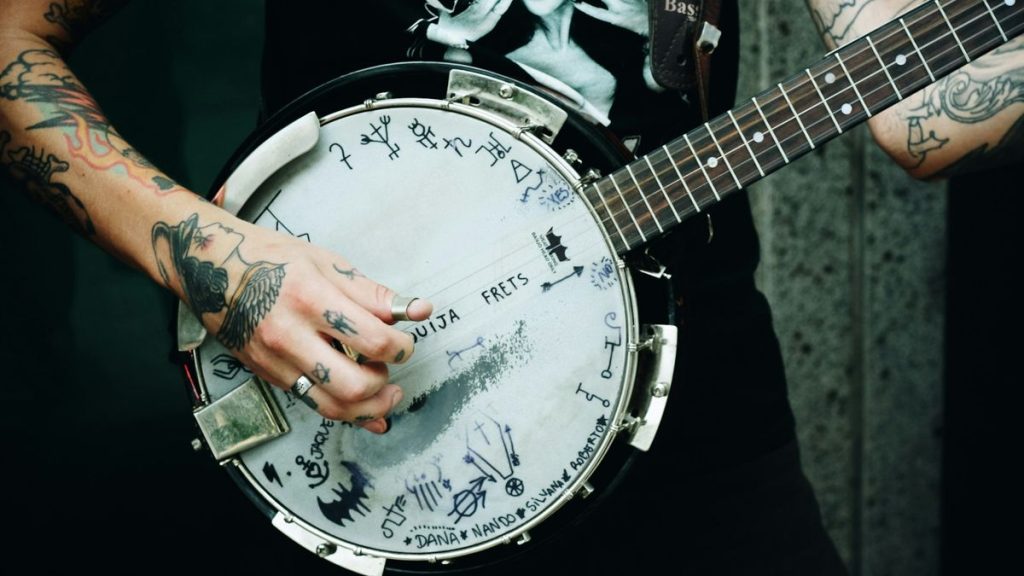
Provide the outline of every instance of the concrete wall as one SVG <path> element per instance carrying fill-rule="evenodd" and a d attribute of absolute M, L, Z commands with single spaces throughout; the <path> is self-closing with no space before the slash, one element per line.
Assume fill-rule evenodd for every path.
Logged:
<path fill-rule="evenodd" d="M 752 196 L 764 247 L 760 283 L 774 305 L 777 329 L 784 349 L 806 467 L 820 497 L 826 522 L 854 575 L 918 576 L 937 573 L 944 263 L 944 189 L 909 181 L 873 147 L 865 131 L 856 131 L 761 182 Z M 0 206 L 10 223 L 0 229 L 2 246 L 31 246 L 31 250 L 12 251 L 7 270 L 18 272 L 2 285 L 1 349 L 8 379 L 8 415 L 0 421 L 7 459 L 0 481 L 0 506 L 24 524 L 14 552 L 62 566 L 138 566 L 155 561 L 169 570 L 193 568 L 182 537 L 231 554 L 256 548 L 297 573 L 311 574 L 326 569 L 323 564 L 279 537 L 207 457 L 190 453 L 186 395 L 175 370 L 169 367 L 171 305 L 164 293 L 141 276 L 70 234 L 20 195 L 4 189 Z M 132 3 L 79 51 L 76 68 L 129 141 L 184 184 L 203 191 L 254 123 L 263 11 L 259 2 Z M 801 0 L 744 0 L 741 95 L 749 96 L 817 59 L 823 51 Z M 241 553 L 230 562 L 237 571 L 266 569 L 263 555 Z M 106 534 L 92 528 L 97 517 L 115 528 Z"/>
<path fill-rule="evenodd" d="M 945 307 L 946 196 L 944 184 L 913 182 L 876 147 L 863 126 L 807 156 L 755 186 L 752 200 L 763 247 L 759 283 L 773 305 L 777 331 L 782 345 L 806 471 L 816 489 L 827 526 L 853 575 L 925 575 L 938 573 L 944 311 Z M 748 98 L 819 59 L 825 53 L 803 0 L 743 1 L 740 99 Z"/>

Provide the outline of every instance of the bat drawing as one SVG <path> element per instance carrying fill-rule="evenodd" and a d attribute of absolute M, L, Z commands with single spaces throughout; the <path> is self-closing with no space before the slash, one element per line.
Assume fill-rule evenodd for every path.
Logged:
<path fill-rule="evenodd" d="M 548 243 L 547 250 L 548 253 L 554 255 L 561 263 L 570 260 L 566 255 L 567 248 L 561 243 L 561 237 L 553 233 L 553 228 L 549 228 L 546 234 L 546 239 Z"/>
<path fill-rule="evenodd" d="M 330 521 L 344 527 L 346 521 L 353 521 L 352 513 L 355 512 L 364 517 L 371 510 L 362 501 L 368 497 L 367 488 L 372 488 L 372 484 L 359 466 L 355 463 L 342 461 L 341 464 L 349 471 L 351 488 L 346 488 L 340 481 L 332 491 L 338 496 L 334 501 L 326 502 L 318 497 L 317 501 L 322 514 Z"/>

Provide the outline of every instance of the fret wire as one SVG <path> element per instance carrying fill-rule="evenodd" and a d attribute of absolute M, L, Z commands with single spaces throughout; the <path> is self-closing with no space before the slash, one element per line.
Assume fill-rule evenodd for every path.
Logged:
<path fill-rule="evenodd" d="M 870 118 L 871 112 L 864 99 L 862 94 L 858 88 L 857 84 L 838 51 L 835 54 L 837 61 L 846 75 L 850 85 L 853 89 L 862 105 L 865 112 Z M 875 57 L 882 66 L 882 70 L 889 79 L 890 84 L 895 88 L 896 88 L 895 82 L 889 73 L 888 69 L 877 52 L 872 43 L 871 49 L 875 52 Z M 926 17 L 922 17 L 917 20 L 917 22 L 922 22 L 926 21 Z M 978 17 L 976 17 L 969 22 L 964 23 L 964 25 L 977 21 Z M 875 72 L 861 79 L 863 80 L 869 78 L 878 72 Z M 927 62 L 924 57 L 921 58 L 922 64 L 926 66 Z M 894 33 L 890 33 L 886 38 L 891 39 Z M 834 97 L 846 90 L 844 89 L 831 97 Z M 897 96 L 902 98 L 902 94 L 899 93 L 897 88 Z M 865 53 L 862 49 L 857 55 Z M 871 42 L 870 37 L 864 37 L 870 42 Z M 934 40 L 930 44 L 940 41 L 938 40 Z M 854 46 L 854 43 L 847 46 L 850 47 Z M 943 36 L 945 36 L 949 33 L 944 33 Z M 766 125 L 768 120 L 765 117 Z M 926 67 L 926 71 L 930 71 Z"/>
<path fill-rule="evenodd" d="M 700 212 L 700 207 L 692 193 L 689 187 L 680 171 L 672 158 L 671 154 L 667 146 L 661 147 L 665 150 L 666 156 L 669 162 L 676 174 L 678 178 L 683 185 L 687 192 L 687 194 L 690 198 L 697 212 Z M 862 104 L 863 107 L 866 113 L 869 117 L 871 116 L 870 109 L 866 105 L 861 94 L 856 85 L 856 82 L 852 80 L 852 76 L 849 71 L 844 62 L 838 53 L 835 54 L 838 62 L 843 69 L 847 76 L 850 85 L 854 90 Z M 759 114 L 764 122 L 767 129 L 768 129 L 774 140 L 776 145 L 779 149 L 782 154 L 783 158 L 787 163 L 789 162 L 788 157 L 782 147 L 780 142 L 775 135 L 771 125 L 768 121 L 755 97 L 752 100 Z M 708 182 L 711 187 L 713 192 L 715 192 L 716 198 L 720 199 L 714 186 L 703 167 L 698 158 L 698 165 L 704 174 L 705 178 Z M 883 67 L 883 71 L 890 77 L 890 83 L 894 84 L 892 79 L 884 65 L 884 61 L 881 60 L 880 56 L 872 45 L 872 49 L 875 53 L 875 58 L 881 63 Z M 687 142 L 691 150 L 695 155 L 696 153 L 692 145 L 689 141 L 688 137 L 684 133 L 684 138 Z M 751 157 L 760 172 L 760 166 L 757 161 L 756 156 L 752 155 Z M 742 130 L 739 130 L 741 137 L 744 141 L 744 144 L 747 145 L 745 137 L 743 135 Z M 925 46 L 941 41 L 940 39 L 936 39 Z M 979 18 L 975 18 L 970 21 L 965 23 L 965 25 L 976 21 Z M 865 79 L 871 77 L 878 72 L 874 72 L 865 77 Z M 736 124 L 738 129 L 739 129 L 738 123 L 736 121 L 734 116 L 733 118 L 733 123 Z M 614 218 L 611 218 L 617 229 L 618 225 Z M 625 238 L 620 229 L 619 234 L 625 241 Z M 656 172 L 651 165 L 652 173 L 656 175 Z M 820 104 L 816 104 L 807 109 L 809 110 Z M 838 91 L 836 95 L 846 90 L 845 87 L 842 91 Z M 784 121 L 779 125 L 783 125 L 789 121 Z M 871 92 L 878 92 L 876 91 L 881 89 L 880 87 Z M 670 206 L 672 206 L 674 213 L 675 211 L 674 207 L 670 202 Z M 695 174 L 696 172 L 695 170 L 689 174 Z M 860 54 L 862 54 L 866 51 L 861 50 Z M 608 209 L 607 204 L 605 202 L 606 209 Z M 924 59 L 922 57 L 922 63 L 924 63 Z M 731 151 L 739 150 L 736 148 Z M 866 37 L 869 41 L 870 43 L 870 38 Z M 898 92 L 897 91 L 897 95 L 901 97 Z M 603 196 L 601 201 L 604 202 Z M 732 111 L 729 111 L 730 116 Z M 973 40 L 974 36 L 971 37 Z M 784 90 L 783 95 L 785 96 Z M 742 162 L 739 164 L 742 165 Z M 628 205 L 627 208 L 628 211 Z M 610 215 L 610 209 L 609 212 Z"/>
<path fill-rule="evenodd" d="M 949 15 L 965 48 L 972 54 L 972 44 L 984 45 L 992 41 L 1000 42 L 1002 31 L 1000 27 L 992 31 L 993 23 L 990 19 L 992 14 L 988 9 L 988 4 L 985 0 L 981 0 L 984 9 L 974 4 L 955 14 L 950 5 Z M 989 34 L 983 34 L 979 36 L 976 32 L 988 29 Z M 976 52 L 973 58 L 977 58 Z"/>
<path fill-rule="evenodd" d="M 625 197 L 617 183 L 615 182 L 614 173 L 609 176 L 609 178 L 622 202 L 627 213 L 634 224 L 643 241 L 646 242 L 646 237 L 643 232 Z"/>
<path fill-rule="evenodd" d="M 920 18 L 914 22 L 906 21 L 908 30 L 922 40 L 917 46 L 927 62 L 931 70 L 941 76 L 934 64 L 942 62 L 943 56 L 947 54 L 947 47 L 954 49 L 949 55 L 956 60 L 958 66 L 964 60 L 954 54 L 959 50 L 949 41 L 952 29 L 942 16 L 934 2 L 929 2 L 923 6 L 930 9 L 930 18 Z M 938 50 L 938 54 L 931 54 L 931 50 Z"/>
<path fill-rule="evenodd" d="M 904 19 L 898 18 L 888 24 L 883 33 L 876 34 L 872 39 L 876 50 L 884 62 L 900 92 L 899 97 L 904 98 L 928 82 L 932 71 L 928 66 L 927 51 L 920 49 L 911 27 L 906 25 Z M 935 27 L 915 31 L 923 42 L 931 37 Z M 933 23 L 938 19 L 932 18 Z M 925 7 L 931 8 L 930 4 Z M 881 78 L 880 74 L 876 81 Z"/>
<path fill-rule="evenodd" d="M 931 79 L 935 77 L 934 65 L 936 61 L 942 62 L 949 51 L 945 49 L 943 43 L 952 36 L 957 46 L 953 51 L 959 50 L 963 51 L 964 47 L 955 33 L 956 27 L 952 26 L 941 6 L 933 2 L 921 6 L 932 9 L 928 14 L 921 12 L 922 16 L 910 23 L 901 18 L 901 23 L 905 28 L 905 33 L 909 34 L 915 48 L 921 57 L 923 64 Z M 983 11 L 974 15 L 970 15 L 977 7 L 977 3 L 970 3 L 957 13 L 957 17 L 971 16 L 969 21 L 962 23 L 962 27 L 983 20 L 987 20 Z M 933 33 L 937 36 L 919 45 L 910 28 L 916 25 L 924 29 L 918 31 L 918 36 L 926 38 Z M 940 67 L 945 68 L 948 64 L 958 67 L 964 63 L 957 56 L 954 61 L 941 63 Z M 927 55 L 928 49 L 937 46 L 940 50 L 939 54 Z M 941 18 L 934 18 L 936 12 L 940 13 Z M 939 71 L 941 76 L 948 72 Z"/>
<path fill-rule="evenodd" d="M 856 82 L 852 81 L 852 77 L 846 67 L 842 60 L 837 52 L 836 54 L 837 60 L 843 68 L 845 73 L 846 73 L 851 86 L 853 87 L 855 92 L 857 92 L 858 96 L 861 100 L 862 105 L 870 117 L 870 111 L 865 104 L 858 89 L 857 90 Z M 984 18 L 984 16 L 977 16 L 971 20 L 962 24 L 961 29 L 967 25 L 975 22 L 981 18 Z M 973 39 L 980 34 L 984 34 L 984 30 L 970 37 L 969 39 Z M 941 38 L 931 41 L 929 45 L 941 41 Z M 943 33 L 942 36 L 943 38 L 949 35 L 948 33 Z M 876 57 L 881 63 L 881 60 L 878 55 L 876 50 Z M 868 78 L 877 73 L 875 72 L 864 78 Z M 926 63 L 922 56 L 922 64 Z M 925 20 L 922 18 L 917 21 L 920 22 Z M 901 78 L 907 74 L 901 74 L 900 78 Z M 883 70 L 887 71 L 884 67 L 884 62 L 883 65 Z M 891 34 L 887 39 L 892 38 Z M 874 92 L 882 88 L 879 88 L 873 91 Z M 841 90 L 837 95 L 842 92 Z M 864 51 L 860 52 L 864 54 Z"/>
<path fill-rule="evenodd" d="M 846 75 L 851 88 L 853 89 L 862 105 L 863 108 L 868 117 L 872 116 L 870 109 L 866 104 L 863 94 L 861 93 L 853 76 L 838 52 L 834 56 Z M 768 121 L 755 97 L 752 100 L 766 126 L 768 128 L 781 152 L 783 153 L 784 158 L 788 163 L 788 158 L 785 154 L 780 142 L 775 135 L 771 125 Z M 883 70 L 890 78 L 890 83 L 895 84 L 884 65 L 876 50 L 875 58 L 883 65 Z M 832 98 L 845 91 L 845 87 L 843 90 L 836 93 Z M 868 51 L 862 49 L 859 54 L 863 54 Z M 875 72 L 863 79 L 865 79 L 878 72 Z M 922 65 L 925 61 L 922 57 Z M 871 93 L 877 92 L 878 88 Z M 740 130 L 741 135 L 742 137 L 742 130 Z M 892 34 L 891 35 L 887 38 L 891 38 Z M 785 120 L 782 124 L 785 124 Z"/>
<path fill-rule="evenodd" d="M 676 173 L 680 180 L 680 181 L 687 190 L 688 196 L 689 194 L 691 198 L 691 202 L 693 202 L 697 212 L 700 213 L 700 208 L 694 199 L 690 190 L 684 179 L 675 164 L 667 147 L 663 146 L 666 153 L 666 157 L 669 161 Z M 615 225 L 618 230 L 619 236 L 623 238 L 624 244 L 627 249 L 631 248 L 629 242 L 625 240 L 624 234 L 622 233 L 621 229 L 618 229 L 618 225 L 614 218 L 611 215 L 610 210 L 606 202 L 605 207 L 609 214 L 609 219 L 611 219 Z M 771 126 L 766 120 L 762 111 L 757 103 L 756 99 L 752 99 L 762 118 L 765 122 L 766 126 L 771 132 Z M 751 156 L 752 160 L 754 160 L 755 164 L 758 164 L 755 156 Z M 977 33 L 969 38 L 972 39 L 981 33 Z M 881 87 L 877 87 L 873 92 L 881 89 Z M 742 165 L 746 161 L 738 163 L 738 166 Z M 783 121 L 780 125 L 784 124 L 789 121 Z M 780 145 L 778 141 L 775 142 L 778 147 Z M 738 150 L 738 147 L 731 150 L 734 151 Z M 656 171 L 652 170 L 652 174 L 656 174 Z M 689 174 L 695 174 L 696 172 L 695 170 Z M 978 19 L 976 18 L 971 21 L 972 23 Z M 708 183 L 711 184 L 710 179 L 708 179 Z M 602 196 L 602 202 L 604 202 L 604 198 Z M 598 190 L 595 184 L 595 190 Z M 742 131 L 740 131 L 741 136 L 742 138 Z M 819 104 L 815 104 L 812 108 L 817 105 Z M 865 111 L 868 111 L 865 106 Z M 813 126 L 817 124 L 816 123 L 811 125 Z M 875 71 L 872 75 L 877 73 Z M 780 147 L 780 151 L 782 151 L 781 146 Z M 673 207 L 673 211 L 675 211 L 674 206 Z M 853 84 L 851 81 L 851 87 Z M 672 206 L 671 202 L 669 206 Z M 602 217 L 602 223 L 604 220 Z M 734 123 L 736 123 L 735 120 L 734 118 Z M 940 40 L 936 40 L 936 42 Z M 983 33 L 984 31 L 980 32 Z M 786 139 L 789 140 L 789 138 Z M 691 147 L 692 150 L 692 144 Z M 614 179 L 613 182 L 614 185 Z"/>
<path fill-rule="evenodd" d="M 732 110 L 728 110 L 727 113 L 741 138 L 761 177 L 766 176 L 758 160 L 738 123 L 733 114 Z"/>
<path fill-rule="evenodd" d="M 900 16 L 899 21 L 918 55 L 924 67 L 927 72 L 932 83 L 936 82 L 936 79 L 929 66 L 924 56 L 919 48 L 915 39 L 904 21 L 904 19 Z"/>
<path fill-rule="evenodd" d="M 853 80 L 853 76 L 845 64 L 838 52 L 835 55 L 838 62 L 846 74 L 850 85 L 853 89 L 861 103 L 863 108 L 869 117 L 871 116 L 870 110 L 866 104 L 862 94 L 857 86 L 857 82 Z M 887 67 L 885 67 L 884 62 L 872 44 L 871 48 L 877 61 L 882 65 L 882 71 L 885 73 L 889 80 L 890 85 L 896 88 L 895 82 L 889 73 Z M 756 100 L 757 99 L 753 99 L 754 103 L 766 124 L 770 127 L 764 114 Z M 877 72 L 873 72 L 860 80 L 864 80 L 877 74 Z M 880 87 L 873 90 L 869 94 L 877 93 L 882 88 Z M 861 50 L 858 55 L 867 53 L 867 50 Z M 871 41 L 870 37 L 866 36 L 864 38 L 870 43 Z M 842 92 L 841 90 L 831 97 L 834 97 Z M 902 98 L 902 95 L 897 91 L 897 96 Z M 779 125 L 783 125 L 789 121 L 784 121 Z M 891 35 L 886 38 L 891 38 Z M 847 46 L 854 46 L 851 44 Z M 921 62 L 924 62 L 923 58 Z M 786 139 L 788 142 L 789 138 Z"/>
<path fill-rule="evenodd" d="M 704 167 L 700 158 L 689 139 L 687 133 L 682 136 L 691 150 L 692 155 L 710 187 L 716 199 L 720 201 L 720 197 L 715 186 Z"/>
<path fill-rule="evenodd" d="M 672 157 L 667 145 L 662 145 L 669 163 L 675 171 L 680 181 L 683 185 L 694 207 L 698 213 L 701 211 L 701 207 L 700 207 L 679 170 L 676 162 Z"/>
<path fill-rule="evenodd" d="M 1004 42 L 1008 42 L 1009 40 L 1000 23 L 995 14 L 988 3 L 988 0 L 982 0 L 983 3 L 986 9 L 992 18 L 1003 39 Z"/>
<path fill-rule="evenodd" d="M 807 75 L 819 96 L 829 116 L 832 120 L 839 133 L 842 134 L 843 130 L 839 124 L 833 112 L 829 106 L 825 98 L 813 76 L 810 72 L 808 68 L 804 68 Z"/>
<path fill-rule="evenodd" d="M 879 54 L 874 44 L 869 35 L 865 37 L 871 49 L 878 61 L 880 63 L 885 74 L 893 88 L 899 100 L 902 100 L 903 98 L 888 69 L 884 61 Z"/>
<path fill-rule="evenodd" d="M 843 69 L 851 86 L 861 102 L 862 106 L 869 117 L 872 115 L 863 98 L 863 95 L 857 87 L 857 82 L 853 80 L 853 76 L 850 74 L 849 70 L 840 56 L 838 52 L 835 55 L 838 62 Z M 771 129 L 771 126 L 760 107 L 755 97 L 753 101 L 766 125 Z M 895 84 L 883 62 L 877 53 L 875 49 L 875 58 L 883 65 L 883 70 L 890 78 L 890 84 Z M 862 80 L 871 77 L 878 72 L 874 72 L 863 78 Z M 977 20 L 977 17 L 971 21 L 964 24 L 966 25 Z M 881 89 L 881 86 L 871 92 L 874 93 Z M 867 53 L 863 49 L 859 54 Z M 932 41 L 932 43 L 939 42 L 939 39 Z M 922 57 L 922 63 L 925 63 L 924 59 Z M 834 97 L 843 91 L 839 91 Z M 776 144 L 779 145 L 779 143 L 776 138 Z M 947 33 L 942 35 L 945 36 L 949 34 Z M 784 124 L 788 121 L 785 121 L 781 124 Z M 864 37 L 867 38 L 870 42 L 870 38 Z M 847 46 L 854 46 L 851 44 Z M 782 149 L 780 145 L 780 152 Z M 774 138 L 774 133 L 772 133 L 772 134 Z M 922 18 L 920 21 L 925 19 Z"/>
<path fill-rule="evenodd" d="M 664 231 L 660 223 L 657 218 L 657 216 L 647 199 L 629 164 L 626 164 L 626 169 L 636 188 L 638 193 L 649 211 L 659 231 L 663 233 Z"/>
<path fill-rule="evenodd" d="M 853 80 L 853 77 L 837 51 L 836 56 L 838 62 L 846 74 L 851 86 L 857 94 L 858 98 L 861 102 L 862 106 L 869 117 L 871 114 L 870 110 L 867 106 L 860 91 L 857 86 L 857 82 Z M 884 66 L 884 62 L 882 62 L 876 50 L 876 57 L 883 66 L 883 70 L 888 76 L 888 71 Z M 977 17 L 970 21 L 964 25 L 977 21 L 979 17 Z M 929 43 L 932 44 L 941 41 L 939 38 Z M 922 65 L 927 61 L 922 57 Z M 924 17 L 917 21 L 919 22 L 924 21 Z M 864 78 L 868 78 L 872 75 L 877 74 L 876 72 Z M 944 33 L 943 37 L 948 36 L 948 33 Z M 895 84 L 890 78 L 890 83 Z M 849 45 L 853 47 L 853 44 Z M 864 51 L 860 52 L 864 54 Z M 878 91 L 876 90 L 872 92 Z"/>
<path fill-rule="evenodd" d="M 789 162 L 788 157 L 774 133 L 774 131 L 760 107 L 755 96 L 751 98 L 768 131 L 782 155 L 784 161 L 787 165 Z"/>
<path fill-rule="evenodd" d="M 866 104 L 858 88 L 857 89 L 856 79 L 852 77 L 843 61 L 840 57 L 838 50 L 835 54 L 837 60 L 844 71 L 846 77 L 853 89 L 864 110 L 870 119 L 872 113 Z"/>
<path fill-rule="evenodd" d="M 949 16 L 957 31 L 958 38 L 962 40 L 965 49 L 972 50 L 972 44 L 984 45 L 993 40 L 999 42 L 1000 40 L 996 30 L 994 30 L 986 11 L 976 4 L 972 4 L 958 13 L 953 10 L 951 5 L 948 10 Z M 988 30 L 988 34 L 977 35 L 976 32 Z"/>
<path fill-rule="evenodd" d="M 610 208 L 604 195 L 600 190 L 598 186 L 598 182 L 594 182 L 593 185 L 594 190 L 598 192 L 598 196 L 605 208 L 618 234 L 623 242 L 624 246 L 628 248 L 630 244 L 616 220 L 613 213 Z"/>
<path fill-rule="evenodd" d="M 965 58 L 967 63 L 971 63 L 971 59 L 956 33 L 955 29 L 948 18 L 939 0 L 934 0 L 934 1 L 947 25 L 950 29 L 955 40 Z"/>
<path fill-rule="evenodd" d="M 599 203 L 590 202 L 595 214 L 599 214 L 599 209 L 603 207 L 606 216 L 599 216 L 599 220 L 603 227 L 607 232 L 609 240 L 613 242 L 617 242 L 615 236 L 617 235 L 622 241 L 623 246 L 628 249 L 629 244 L 615 222 L 614 218 L 595 183 L 593 189 L 598 197 Z M 590 188 L 583 188 L 581 192 L 589 201 L 591 195 L 589 192 Z M 609 221 L 613 224 L 615 230 L 606 225 Z"/>
<path fill-rule="evenodd" d="M 854 78 L 849 69 L 838 52 L 835 55 L 838 63 L 842 67 L 851 87 L 857 95 L 858 99 L 861 103 L 866 114 L 870 117 L 871 113 L 870 109 L 866 104 L 863 95 L 860 91 Z M 771 130 L 771 125 L 767 120 L 756 99 L 757 98 L 752 99 L 767 127 Z M 882 62 L 878 54 L 874 55 L 881 64 Z M 885 67 L 883 62 L 883 70 L 888 76 L 888 71 Z M 870 75 L 861 80 L 868 78 L 877 73 L 876 71 Z M 832 96 L 834 97 L 847 89 L 843 89 L 843 90 Z M 859 54 L 867 53 L 863 49 Z M 922 59 L 922 66 L 925 62 L 924 57 Z M 890 80 L 890 83 L 894 84 L 894 80 Z M 779 143 L 776 137 L 776 139 L 777 146 Z M 939 41 L 938 40 L 931 42 L 933 43 Z M 976 17 L 972 22 L 977 19 Z M 874 90 L 873 93 L 878 91 Z M 853 47 L 853 44 L 849 45 Z M 780 151 L 782 150 L 780 146 Z"/>
<path fill-rule="evenodd" d="M 936 68 L 940 76 L 947 74 L 953 69 L 958 68 L 964 64 L 960 57 L 958 56 L 952 59 L 944 61 Z M 942 32 L 940 37 L 922 46 L 923 50 L 932 45 L 940 42 L 950 36 L 952 32 L 952 27 L 947 31 Z M 961 29 L 980 20 L 987 20 L 983 12 L 970 20 L 962 24 Z M 983 30 L 971 36 L 968 40 L 972 40 L 981 34 L 985 34 L 986 30 Z M 949 54 L 950 50 L 944 50 L 936 56 L 943 57 Z M 960 50 L 964 50 L 958 38 L 954 36 Z M 954 53 L 957 50 L 953 49 Z"/>
<path fill-rule="evenodd" d="M 782 83 L 807 132 L 816 147 L 835 136 L 843 133 L 844 129 L 840 115 L 841 105 L 836 105 L 836 100 L 826 96 L 829 92 L 827 85 L 821 80 L 825 69 L 820 62 L 804 69 Z M 832 96 L 841 97 L 838 91 Z"/>
<path fill-rule="evenodd" d="M 667 193 L 658 176 L 656 171 L 650 161 L 649 154 L 643 156 L 643 158 L 647 164 L 650 171 L 673 213 L 674 216 L 678 223 L 683 222 L 675 207 L 671 199 Z"/>
<path fill-rule="evenodd" d="M 865 113 L 869 116 L 871 115 L 870 110 L 868 109 L 861 93 L 857 86 L 857 82 L 853 81 L 853 76 L 852 76 L 843 59 L 840 55 L 839 51 L 836 52 L 836 57 L 839 64 L 842 68 L 848 79 L 851 86 L 857 94 Z M 885 72 L 887 76 L 890 76 L 890 83 L 893 84 L 895 89 L 895 83 L 892 79 L 887 67 L 886 68 L 884 62 L 878 53 L 877 49 L 873 51 L 876 52 L 876 57 L 880 62 L 883 66 L 883 72 Z M 915 22 L 930 24 L 933 22 L 933 18 L 929 17 L 921 17 Z M 964 26 L 974 23 L 978 18 L 984 16 L 976 16 L 969 22 L 964 24 Z M 922 56 L 922 65 L 927 67 L 927 60 Z M 896 32 L 890 31 L 890 33 L 887 39 L 891 39 Z M 845 88 L 832 96 L 834 97 L 846 90 Z M 940 39 L 936 39 L 929 44 L 933 44 L 940 41 Z M 871 76 L 878 73 L 873 73 L 864 78 L 866 79 Z M 925 13 L 919 10 L 918 15 L 924 14 Z M 870 41 L 870 37 L 864 37 L 869 41 Z M 936 23 L 939 21 L 935 18 L 934 22 Z M 926 73 L 931 71 L 926 68 Z M 901 78 L 906 75 L 903 74 L 899 77 Z M 850 44 L 847 46 L 854 46 L 854 44 Z M 865 53 L 862 49 L 860 53 Z M 755 103 L 757 106 L 757 101 L 755 98 Z M 929 13 L 934 15 L 934 12 Z M 902 23 L 902 18 L 900 18 L 900 19 Z M 943 34 L 944 37 L 947 34 Z M 987 9 L 987 3 L 986 6 Z"/>
<path fill-rule="evenodd" d="M 726 154 L 721 147 L 717 139 L 713 133 L 707 121 L 704 126 L 719 152 L 725 164 L 737 185 L 738 190 L 744 187 L 737 177 L 732 167 L 727 158 Z"/>
<path fill-rule="evenodd" d="M 813 141 L 810 137 L 801 119 L 788 95 L 780 82 L 777 86 L 782 94 L 791 111 L 792 111 L 800 129 L 804 134 L 811 148 L 814 149 L 815 145 Z"/>

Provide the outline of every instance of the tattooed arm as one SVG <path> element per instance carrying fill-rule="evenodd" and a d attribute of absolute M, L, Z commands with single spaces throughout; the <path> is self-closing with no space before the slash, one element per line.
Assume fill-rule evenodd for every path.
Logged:
<path fill-rule="evenodd" d="M 189 192 L 147 161 L 119 135 L 60 55 L 108 11 L 109 3 L 68 0 L 0 0 L 0 164 L 35 197 L 68 222 L 74 229 L 170 289 L 200 317 L 208 330 L 259 376 L 286 389 L 304 373 L 317 384 L 309 394 L 321 414 L 331 419 L 364 420 L 363 427 L 381 433 L 386 426 L 382 417 L 399 401 L 400 389 L 387 383 L 386 363 L 408 359 L 412 352 L 412 337 L 388 326 L 393 292 L 362 275 L 340 257 L 295 238 L 264 229 L 238 219 Z M 330 345 L 334 339 L 349 346 L 370 361 L 356 363 Z M 418 300 L 409 315 L 418 320 L 430 314 L 430 304 Z"/>
<path fill-rule="evenodd" d="M 877 142 L 901 165 L 916 177 L 924 178 L 950 175 L 1024 160 L 1024 38 L 1018 38 L 953 73 L 869 120 L 869 126 Z M 806 0 L 812 16 L 827 47 L 832 49 L 847 43 L 919 4 L 924 0 Z"/>

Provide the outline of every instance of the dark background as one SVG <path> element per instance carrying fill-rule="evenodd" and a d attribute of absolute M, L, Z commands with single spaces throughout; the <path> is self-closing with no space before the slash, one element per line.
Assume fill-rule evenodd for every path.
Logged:
<path fill-rule="evenodd" d="M 0 243 L 4 246 L 0 356 L 6 377 L 4 418 L 0 418 L 4 460 L 0 500 L 14 538 L 3 542 L 4 563 L 31 573 L 66 573 L 85 568 L 130 571 L 339 573 L 278 534 L 206 454 L 193 452 L 189 442 L 196 435 L 183 382 L 173 363 L 172 300 L 142 276 L 69 233 L 61 224 L 2 181 Z M 1012 266 L 1021 261 L 1016 237 L 1022 206 L 1019 166 L 1001 173 L 955 181 L 950 195 L 947 336 L 941 552 L 944 574 L 974 574 L 1009 563 L 1019 530 L 999 530 L 1002 521 L 1016 522 L 1020 473 L 1014 471 L 1021 380 L 1011 363 L 1020 353 L 1021 311 L 1015 300 L 1021 289 Z M 258 74 L 262 29 L 262 2 L 133 3 L 87 40 L 72 58 L 73 68 L 92 91 L 126 139 L 184 185 L 204 192 L 230 154 L 255 125 L 258 112 Z"/>
<path fill-rule="evenodd" d="M 190 442 L 196 435 L 182 375 L 173 364 L 172 299 L 142 275 L 67 231 L 58 221 L 3 181 L 0 200 L 6 226 L 0 227 L 0 245 L 5 245 L 0 353 L 6 376 L 5 413 L 0 422 L 4 451 L 0 508 L 8 515 L 3 551 L 4 572 L 65 573 L 96 569 L 120 572 L 336 573 L 340 572 L 279 535 L 207 454 L 193 452 Z M 188 188 L 205 192 L 232 151 L 255 126 L 258 112 L 258 74 L 263 21 L 262 2 L 191 2 L 133 2 L 87 39 L 71 57 L 72 68 L 94 94 L 123 136 L 155 163 Z"/>

